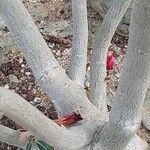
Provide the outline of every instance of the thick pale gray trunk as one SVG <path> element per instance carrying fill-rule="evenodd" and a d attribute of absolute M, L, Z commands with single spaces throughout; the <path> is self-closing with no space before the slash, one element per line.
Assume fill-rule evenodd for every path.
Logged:
<path fill-rule="evenodd" d="M 141 122 L 141 116 L 143 105 L 145 94 L 150 82 L 150 64 L 149 66 L 150 58 L 150 45 L 149 47 L 150 39 L 150 0 L 135 0 L 134 3 L 131 21 L 131 25 L 129 37 L 129 42 L 126 60 L 121 75 L 120 83 L 119 84 L 116 98 L 111 112 L 110 113 L 110 120 L 103 129 L 101 133 L 101 144 L 105 150 L 124 150 L 136 132 Z"/>
<path fill-rule="evenodd" d="M 87 55 L 88 34 L 88 29 L 87 12 L 87 4 L 86 0 L 72 0 L 72 4 L 73 22 L 73 35 L 72 58 L 70 66 L 69 75 L 70 79 L 71 79 L 76 82 L 82 86 L 84 85 L 84 80 L 86 71 Z"/>
<path fill-rule="evenodd" d="M 91 88 L 90 97 L 91 102 L 101 110 L 107 111 L 106 110 L 107 103 L 106 100 L 106 84 L 105 80 L 106 76 L 106 65 L 107 53 L 109 45 L 110 42 L 118 26 L 120 21 L 127 9 L 131 1 L 132 0 L 115 0 L 113 3 L 102 24 L 100 24 L 100 28 L 96 36 L 95 44 L 93 50 L 92 56 L 91 75 L 91 80 L 90 84 Z"/>

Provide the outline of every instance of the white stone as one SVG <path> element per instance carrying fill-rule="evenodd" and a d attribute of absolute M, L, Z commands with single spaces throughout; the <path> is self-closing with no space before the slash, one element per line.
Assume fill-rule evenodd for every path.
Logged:
<path fill-rule="evenodd" d="M 28 76 L 32 74 L 29 72 L 25 72 L 25 76 L 26 75 Z"/>
<path fill-rule="evenodd" d="M 10 83 L 19 83 L 19 82 L 18 78 L 14 75 L 9 75 L 9 79 Z"/>

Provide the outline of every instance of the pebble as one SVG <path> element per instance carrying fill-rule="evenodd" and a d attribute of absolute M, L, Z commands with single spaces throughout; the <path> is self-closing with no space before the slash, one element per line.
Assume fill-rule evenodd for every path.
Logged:
<path fill-rule="evenodd" d="M 21 69 L 20 72 L 23 73 L 24 73 L 24 69 Z"/>
<path fill-rule="evenodd" d="M 30 91 L 29 90 L 26 96 L 26 98 L 28 101 L 32 101 L 34 98 L 34 94 Z"/>
<path fill-rule="evenodd" d="M 35 103 L 32 101 L 29 103 L 32 104 L 34 107 Z"/>
<path fill-rule="evenodd" d="M 22 97 L 25 98 L 26 98 L 26 94 L 22 94 Z"/>
<path fill-rule="evenodd" d="M 29 72 L 25 72 L 25 76 L 26 75 L 28 76 L 32 74 Z"/>
<path fill-rule="evenodd" d="M 59 49 L 56 53 L 57 56 L 61 56 L 61 51 Z"/>
<path fill-rule="evenodd" d="M 24 66 L 25 68 L 25 64 L 21 64 L 22 69 Z"/>
<path fill-rule="evenodd" d="M 54 44 L 52 43 L 48 43 L 49 48 L 53 48 L 54 46 Z"/>
<path fill-rule="evenodd" d="M 36 97 L 36 99 L 35 97 L 33 101 L 36 103 L 40 103 L 42 101 L 40 97 Z"/>
<path fill-rule="evenodd" d="M 23 58 L 19 58 L 19 64 L 22 64 L 23 62 Z M 23 65 L 24 65 L 24 64 L 23 63 Z"/>
<path fill-rule="evenodd" d="M 32 92 L 34 95 L 36 94 L 37 90 L 35 89 L 33 89 Z"/>
<path fill-rule="evenodd" d="M 90 71 L 90 66 L 88 66 L 87 71 Z"/>
<path fill-rule="evenodd" d="M 85 85 L 86 87 L 90 87 L 90 82 L 86 81 L 85 80 Z"/>
<path fill-rule="evenodd" d="M 30 91 L 32 87 L 33 86 L 28 86 L 28 91 Z"/>
<path fill-rule="evenodd" d="M 18 76 L 12 75 L 10 75 L 8 76 L 10 83 L 19 83 L 19 81 L 17 77 Z"/>
<path fill-rule="evenodd" d="M 53 53 L 56 53 L 56 50 L 52 50 Z"/>

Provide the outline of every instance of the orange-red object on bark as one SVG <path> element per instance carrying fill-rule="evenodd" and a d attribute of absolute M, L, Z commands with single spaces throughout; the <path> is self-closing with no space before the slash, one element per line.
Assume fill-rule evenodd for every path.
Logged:
<path fill-rule="evenodd" d="M 61 118 L 54 120 L 55 123 L 59 125 L 64 125 L 62 126 L 68 127 L 77 122 L 78 121 L 82 120 L 83 119 L 80 114 L 73 113 L 73 114 L 65 116 Z"/>

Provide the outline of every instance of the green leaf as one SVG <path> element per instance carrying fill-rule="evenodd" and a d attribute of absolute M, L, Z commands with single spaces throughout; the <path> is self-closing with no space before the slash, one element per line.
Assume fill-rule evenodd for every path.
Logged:
<path fill-rule="evenodd" d="M 37 140 L 35 141 L 39 149 L 40 150 L 54 150 L 54 148 L 52 146 L 41 140 Z"/>
<path fill-rule="evenodd" d="M 32 144 L 33 143 L 29 142 L 26 147 L 26 150 L 31 150 L 32 146 Z"/>

